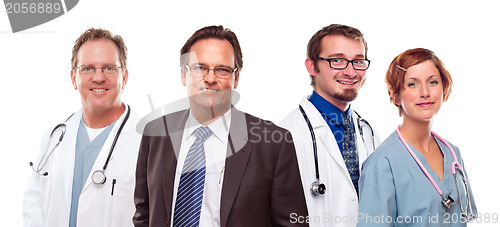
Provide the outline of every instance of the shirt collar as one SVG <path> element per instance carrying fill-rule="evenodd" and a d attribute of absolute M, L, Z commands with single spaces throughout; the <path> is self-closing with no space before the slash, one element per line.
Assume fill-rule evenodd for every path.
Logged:
<path fill-rule="evenodd" d="M 322 97 L 314 91 L 313 92 L 311 96 L 310 96 L 308 100 L 315 106 L 322 115 L 327 117 L 337 125 L 340 126 L 342 125 L 342 121 L 345 113 L 347 113 L 352 120 L 352 112 L 350 108 L 350 103 L 348 109 L 344 112 L 334 105 Z"/>
<path fill-rule="evenodd" d="M 227 143 L 231 119 L 231 107 L 225 114 L 214 121 L 208 125 L 207 125 L 219 141 L 223 143 Z M 189 116 L 186 123 L 186 129 L 185 129 L 187 137 L 184 137 L 186 141 L 190 136 L 194 134 L 194 132 L 197 128 L 202 126 L 195 118 L 190 110 Z"/>

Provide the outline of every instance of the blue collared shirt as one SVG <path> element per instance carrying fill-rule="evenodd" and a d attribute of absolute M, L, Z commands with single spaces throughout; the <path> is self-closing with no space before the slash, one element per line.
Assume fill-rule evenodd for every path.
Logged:
<path fill-rule="evenodd" d="M 342 126 L 342 122 L 344 114 L 348 114 L 352 122 L 352 114 L 350 109 L 350 105 L 346 112 L 344 112 L 334 105 L 319 95 L 314 91 L 310 97 L 309 96 L 309 101 L 316 107 L 326 122 L 329 126 L 335 138 L 339 148 L 339 149 L 342 154 L 342 142 L 344 131 L 344 127 Z"/>

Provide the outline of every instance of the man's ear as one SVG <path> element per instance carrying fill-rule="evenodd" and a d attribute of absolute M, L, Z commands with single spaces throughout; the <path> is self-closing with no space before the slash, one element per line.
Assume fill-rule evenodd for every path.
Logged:
<path fill-rule="evenodd" d="M 123 90 L 126 84 L 127 84 L 128 78 L 128 70 L 125 70 L 125 72 L 123 78 L 122 88 Z"/>
<path fill-rule="evenodd" d="M 315 68 L 315 64 L 313 60 L 309 58 L 308 57 L 305 61 L 305 65 L 308 72 L 311 76 L 315 76 L 317 72 L 316 72 Z"/>
<path fill-rule="evenodd" d="M 183 86 L 186 86 L 186 72 L 182 67 L 181 69 L 181 78 Z"/>
<path fill-rule="evenodd" d="M 72 83 L 72 84 L 75 90 L 79 89 L 78 88 L 76 82 L 76 74 L 72 69 L 71 73 L 71 77 L 70 75 Z"/>
<path fill-rule="evenodd" d="M 236 89 L 238 85 L 239 77 L 239 72 L 238 70 L 235 74 L 234 82 L 233 89 Z"/>

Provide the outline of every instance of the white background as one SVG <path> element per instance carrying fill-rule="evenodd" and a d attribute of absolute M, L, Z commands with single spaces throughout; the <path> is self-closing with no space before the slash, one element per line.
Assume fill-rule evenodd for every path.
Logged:
<path fill-rule="evenodd" d="M 249 1 L 242 3 L 234 1 L 111 1 L 81 0 L 75 8 L 59 18 L 23 32 L 13 34 L 4 7 L 0 7 L 0 100 L 2 106 L 0 113 L 0 172 L 2 176 L 0 190 L 0 226 L 22 226 L 21 200 L 31 172 L 28 163 L 36 158 L 42 136 L 53 124 L 66 118 L 81 106 L 78 92 L 73 89 L 70 80 L 70 67 L 71 49 L 76 38 L 89 27 L 106 28 L 123 37 L 129 50 L 128 66 L 129 78 L 123 98 L 135 111 L 144 116 L 151 111 L 147 95 L 151 94 L 156 108 L 187 96 L 180 79 L 179 50 L 190 35 L 199 28 L 209 25 L 224 25 L 236 33 L 242 47 L 244 64 L 237 90 L 241 95 L 237 108 L 257 116 L 277 122 L 297 106 L 302 97 L 312 92 L 304 65 L 307 42 L 316 31 L 332 23 L 339 23 L 356 27 L 364 33 L 369 46 L 368 57 L 372 61 L 365 84 L 353 106 L 380 134 L 382 139 L 386 138 L 401 121 L 394 106 L 390 105 L 384 81 L 385 72 L 391 60 L 406 49 L 421 47 L 433 50 L 451 72 L 454 82 L 450 98 L 434 121 L 433 130 L 460 148 L 470 178 L 479 213 L 499 215 L 498 180 L 499 149 L 497 144 L 499 123 L 495 118 L 500 115 L 498 106 L 500 34 L 498 4 L 493 1 L 351 1 L 342 0 L 314 1 Z"/>

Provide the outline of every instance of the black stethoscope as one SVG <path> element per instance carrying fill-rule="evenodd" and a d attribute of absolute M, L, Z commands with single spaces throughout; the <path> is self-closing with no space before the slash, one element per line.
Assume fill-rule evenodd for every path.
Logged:
<path fill-rule="evenodd" d="M 36 170 L 33 163 L 33 162 L 28 163 L 32 167 L 33 171 L 42 176 L 48 176 L 48 172 L 40 173 L 44 167 L 48 159 L 52 154 L 55 149 L 59 146 L 63 139 L 66 131 L 66 122 L 75 114 L 72 114 L 66 121 L 55 126 L 50 135 L 49 141 L 51 141 L 53 136 L 57 129 L 61 129 L 61 134 L 55 146 L 54 146 L 47 155 L 48 146 L 44 154 L 41 158 L 38 164 Z M 123 128 L 127 121 L 130 115 L 130 108 L 127 104 L 127 112 L 125 117 L 116 134 L 105 163 L 102 170 L 96 170 L 92 175 L 92 181 L 96 184 L 104 184 L 106 181 L 106 177 L 104 173 L 106 169 L 112 155 L 114 148 Z M 48 147 L 51 144 L 49 143 Z"/>
<path fill-rule="evenodd" d="M 311 194 L 314 196 L 322 195 L 326 193 L 326 188 L 325 184 L 320 181 L 320 177 L 318 164 L 317 149 L 315 134 L 313 128 L 307 115 L 301 105 L 299 105 L 299 108 L 309 128 L 312 139 L 313 150 L 315 167 L 316 180 L 312 183 L 311 188 Z M 363 144 L 365 142 L 361 125 L 361 122 L 365 124 L 370 128 L 372 139 L 373 149 L 375 149 L 374 133 L 372 128 L 370 124 L 364 119 L 355 111 L 353 109 L 353 111 L 357 116 L 358 129 L 363 140 Z"/>

